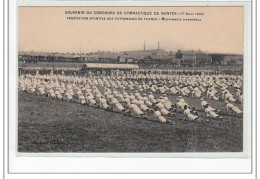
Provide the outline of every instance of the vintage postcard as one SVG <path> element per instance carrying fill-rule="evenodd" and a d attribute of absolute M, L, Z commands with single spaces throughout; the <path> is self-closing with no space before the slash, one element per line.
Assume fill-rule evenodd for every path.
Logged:
<path fill-rule="evenodd" d="M 244 14 L 243 7 L 85 7 L 18 7 L 18 63 L 19 67 L 18 94 L 18 152 L 24 152 L 243 152 L 243 79 Z"/>
<path fill-rule="evenodd" d="M 209 5 L 201 2 L 201 5 L 184 3 L 164 5 L 124 5 L 120 4 L 110 5 L 79 5 L 62 5 L 42 6 L 33 4 L 17 6 L 17 28 L 16 71 L 17 119 L 9 123 L 17 129 L 9 136 L 17 138 L 11 145 L 17 160 L 24 159 L 18 157 L 39 156 L 144 157 L 220 158 L 243 157 L 248 159 L 246 164 L 250 167 L 251 145 L 251 64 L 250 5 L 241 3 L 233 4 L 217 3 Z M 227 162 L 222 166 L 235 167 Z M 215 168 L 208 171 L 219 171 Z M 229 171 L 245 171 L 236 169 Z M 182 172 L 187 170 L 175 169 Z M 172 170 L 166 167 L 168 172 Z"/>

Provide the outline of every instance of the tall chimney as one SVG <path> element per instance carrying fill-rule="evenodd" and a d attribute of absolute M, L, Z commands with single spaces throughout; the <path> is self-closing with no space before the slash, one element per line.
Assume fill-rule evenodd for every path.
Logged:
<path fill-rule="evenodd" d="M 144 42 L 144 52 L 145 50 L 145 40 Z"/>

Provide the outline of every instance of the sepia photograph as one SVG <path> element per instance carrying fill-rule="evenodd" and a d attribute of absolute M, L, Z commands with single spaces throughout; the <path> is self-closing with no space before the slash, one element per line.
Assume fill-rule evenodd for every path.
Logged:
<path fill-rule="evenodd" d="M 18 10 L 17 37 L 17 55 L 18 65 L 17 90 L 18 96 L 17 149 L 19 153 L 175 153 L 238 152 L 244 152 L 244 93 L 244 62 L 251 60 L 244 58 L 244 6 L 206 6 L 124 7 L 93 7 L 19 6 Z"/>

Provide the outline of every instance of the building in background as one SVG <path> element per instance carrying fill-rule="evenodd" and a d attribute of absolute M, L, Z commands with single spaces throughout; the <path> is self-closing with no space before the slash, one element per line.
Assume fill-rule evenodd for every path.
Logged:
<path fill-rule="evenodd" d="M 164 58 L 168 56 L 168 52 L 162 49 L 153 49 L 149 50 L 144 50 L 128 51 L 123 51 L 119 53 L 120 58 L 123 59 L 133 59 L 137 61 L 140 61 L 150 59 L 157 59 Z"/>
<path fill-rule="evenodd" d="M 212 53 L 208 53 L 200 50 L 181 50 L 181 49 L 176 52 L 172 51 L 167 52 L 166 50 L 160 48 L 160 44 L 158 41 L 158 45 L 157 49 L 146 49 L 144 42 L 143 50 L 127 51 L 122 51 L 118 53 L 113 51 L 101 51 L 86 53 L 68 53 L 64 53 L 36 52 L 32 51 L 26 52 L 23 51 L 19 52 L 18 57 L 19 62 L 26 63 L 51 62 L 60 62 L 93 63 L 99 63 L 122 64 L 138 64 L 146 66 L 150 66 L 159 67 L 157 66 L 166 67 L 203 67 L 207 65 L 213 66 L 228 65 L 243 65 L 243 55 L 235 54 Z"/>
<path fill-rule="evenodd" d="M 179 59 L 180 62 L 179 62 L 181 66 L 203 66 L 207 64 L 208 64 L 209 58 L 208 54 L 200 50 L 198 51 L 191 50 L 187 51 L 178 50 L 175 55 L 176 60 L 177 59 Z"/>

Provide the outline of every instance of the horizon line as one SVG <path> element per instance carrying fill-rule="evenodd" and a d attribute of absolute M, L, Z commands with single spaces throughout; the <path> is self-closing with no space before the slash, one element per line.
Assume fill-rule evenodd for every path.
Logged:
<path fill-rule="evenodd" d="M 177 52 L 178 50 L 185 51 L 199 51 L 203 52 L 207 54 L 229 54 L 240 55 L 244 55 L 244 53 L 228 52 L 218 52 L 210 51 L 206 51 L 199 49 L 193 50 L 195 49 L 187 49 L 181 50 L 183 49 L 171 50 L 165 50 L 162 48 L 153 48 L 155 49 L 139 50 L 123 50 L 119 51 L 115 50 L 111 51 L 112 50 L 101 50 L 86 52 L 82 52 L 82 48 L 81 51 L 81 53 L 79 52 L 70 52 L 52 51 L 48 51 L 32 50 L 18 50 L 18 53 L 23 52 L 28 52 L 45 53 L 56 53 L 73 54 L 71 53 L 77 54 L 83 54 L 99 52 L 105 52 L 118 53 L 122 52 L 141 51 L 160 50 L 163 50 L 167 52 Z"/>

